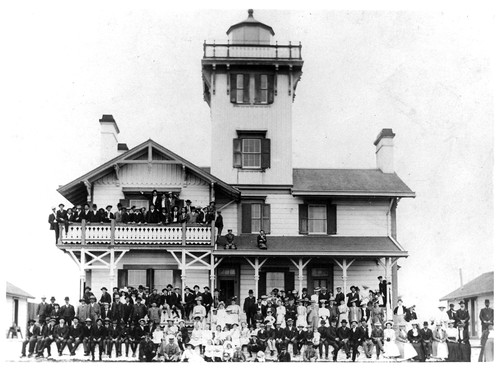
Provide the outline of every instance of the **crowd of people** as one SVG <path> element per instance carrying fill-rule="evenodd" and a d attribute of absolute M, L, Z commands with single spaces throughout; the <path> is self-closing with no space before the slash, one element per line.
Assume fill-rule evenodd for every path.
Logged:
<path fill-rule="evenodd" d="M 99 300 L 88 286 L 76 309 L 66 297 L 60 306 L 53 296 L 48 303 L 44 296 L 37 308 L 37 320 L 30 320 L 25 339 L 22 345 L 22 357 L 27 356 L 50 357 L 53 342 L 60 357 L 66 351 L 74 357 L 79 344 L 83 346 L 84 355 L 101 360 L 105 357 L 129 355 L 141 361 L 289 361 L 293 360 L 314 361 L 322 359 L 337 361 L 343 351 L 342 359 L 355 361 L 363 352 L 366 359 L 377 359 L 425 361 L 431 358 L 446 361 L 470 361 L 471 353 L 468 329 L 470 317 L 462 301 L 460 310 L 454 311 L 453 306 L 446 312 L 444 304 L 439 307 L 439 313 L 430 321 L 419 321 L 414 306 L 405 307 L 401 299 L 393 311 L 393 320 L 388 320 L 385 296 L 387 284 L 380 276 L 379 290 L 351 286 L 349 293 L 344 294 L 341 287 L 336 287 L 336 294 L 319 287 L 310 295 L 306 289 L 300 292 L 274 289 L 267 295 L 256 296 L 251 289 L 240 307 L 236 297 L 226 298 L 216 289 L 212 295 L 208 285 L 201 291 L 198 285 L 186 289 L 182 297 L 180 289 L 169 284 L 160 292 L 143 286 L 114 289 L 111 294 L 103 286 Z M 483 361 L 492 358 L 493 326 L 493 310 L 487 306 L 481 312 L 484 331 L 489 333 L 484 342 Z"/>

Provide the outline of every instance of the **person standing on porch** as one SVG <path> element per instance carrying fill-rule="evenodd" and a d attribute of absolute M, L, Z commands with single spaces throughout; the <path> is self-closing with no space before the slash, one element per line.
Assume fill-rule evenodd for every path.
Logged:
<path fill-rule="evenodd" d="M 256 299 L 254 295 L 254 292 L 251 288 L 248 292 L 249 296 L 245 298 L 244 302 L 243 309 L 246 315 L 246 321 L 248 326 L 253 327 L 255 324 L 255 315 L 257 308 Z"/>
<path fill-rule="evenodd" d="M 215 220 L 215 226 L 217 229 L 217 236 L 219 237 L 221 236 L 224 225 L 223 221 L 223 217 L 220 210 L 217 211 L 217 216 Z"/>
<path fill-rule="evenodd" d="M 50 230 L 54 230 L 55 234 L 55 242 L 57 245 L 57 243 L 59 239 L 59 225 L 57 221 L 56 208 L 57 207 L 52 207 L 52 211 L 48 218 L 48 222 L 50 225 Z"/>
<path fill-rule="evenodd" d="M 489 325 L 494 323 L 494 310 L 488 306 L 490 306 L 490 300 L 486 299 L 484 303 L 485 303 L 485 307 L 480 310 L 479 318 L 481 322 L 482 331 L 484 332 L 484 331 L 488 330 Z"/>
<path fill-rule="evenodd" d="M 405 324 L 405 318 L 404 320 L 407 311 L 406 307 L 403 304 L 403 300 L 398 298 L 397 305 L 394 309 L 393 314 L 394 312 L 394 324 L 398 326 L 402 324 Z"/>

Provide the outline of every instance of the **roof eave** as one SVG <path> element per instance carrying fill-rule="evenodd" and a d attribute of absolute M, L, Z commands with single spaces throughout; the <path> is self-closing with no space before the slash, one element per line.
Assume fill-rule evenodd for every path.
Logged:
<path fill-rule="evenodd" d="M 389 251 L 334 251 L 330 252 L 326 251 L 311 251 L 307 250 L 299 251 L 291 251 L 287 250 L 279 251 L 272 251 L 268 250 L 264 251 L 260 250 L 214 250 L 214 255 L 237 256 L 244 256 L 249 255 L 256 256 L 256 255 L 265 257 L 270 256 L 319 256 L 317 257 L 326 256 L 359 257 L 408 257 L 408 251 L 395 251 L 397 252 Z"/>
<path fill-rule="evenodd" d="M 351 197 L 401 197 L 416 198 L 416 192 L 395 192 L 363 191 L 320 191 L 306 190 L 300 189 L 296 190 L 292 189 L 291 191 L 293 196 L 328 196 Z"/>

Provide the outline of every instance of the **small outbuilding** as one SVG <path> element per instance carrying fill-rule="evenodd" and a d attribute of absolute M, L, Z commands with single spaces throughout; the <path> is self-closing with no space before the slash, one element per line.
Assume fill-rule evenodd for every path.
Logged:
<path fill-rule="evenodd" d="M 28 299 L 35 298 L 31 294 L 7 281 L 6 284 L 6 313 L 4 319 L 4 328 L 7 333 L 14 324 L 21 329 L 22 334 L 24 335 L 26 329 L 28 317 Z"/>

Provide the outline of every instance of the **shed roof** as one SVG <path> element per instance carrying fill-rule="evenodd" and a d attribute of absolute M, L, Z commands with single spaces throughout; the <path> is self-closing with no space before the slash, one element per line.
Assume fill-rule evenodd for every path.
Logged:
<path fill-rule="evenodd" d="M 492 271 L 490 272 L 484 273 L 466 284 L 441 298 L 440 300 L 452 300 L 472 297 L 486 294 L 493 293 L 494 289 L 494 272 Z"/>
<path fill-rule="evenodd" d="M 8 295 L 22 297 L 31 298 L 35 298 L 32 295 L 20 288 L 7 281 L 6 284 L 6 294 Z"/>
<path fill-rule="evenodd" d="M 296 195 L 365 196 L 385 196 L 408 197 L 415 197 L 415 193 L 400 179 L 396 173 L 384 173 L 378 169 L 311 169 L 295 168 L 293 171 L 293 181 L 292 194 Z"/>
<path fill-rule="evenodd" d="M 267 236 L 267 243 L 268 249 L 264 250 L 258 249 L 256 240 L 257 235 L 253 234 L 246 234 L 235 237 L 236 250 L 224 250 L 221 246 L 213 253 L 216 255 L 241 255 L 280 256 L 336 256 L 381 257 L 407 257 L 408 254 L 396 241 L 389 237 L 351 237 L 329 236 Z M 221 237 L 218 242 L 220 246 L 225 244 L 225 238 Z"/>

